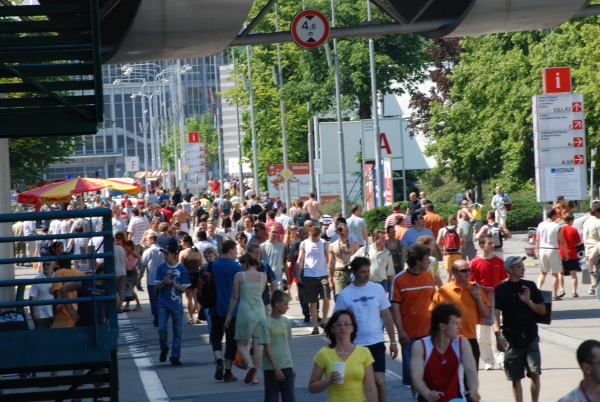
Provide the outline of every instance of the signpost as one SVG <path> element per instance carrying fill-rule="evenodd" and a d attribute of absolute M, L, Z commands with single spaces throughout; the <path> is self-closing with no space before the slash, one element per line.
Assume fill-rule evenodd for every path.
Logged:
<path fill-rule="evenodd" d="M 290 28 L 291 33 L 294 40 L 299 46 L 310 49 L 315 48 L 321 45 L 327 40 L 330 30 L 329 23 L 325 15 L 318 11 L 314 10 L 304 10 L 296 15 L 293 19 Z"/>
<path fill-rule="evenodd" d="M 533 106 L 533 120 L 536 190 L 537 202 L 556 202 L 557 196 L 562 195 L 569 200 L 581 200 L 587 198 L 587 169 L 585 148 L 586 144 L 583 95 L 567 93 L 549 93 L 545 95 L 534 96 L 532 100 Z M 548 69 L 549 70 L 560 70 L 544 74 L 544 87 L 546 92 L 556 92 L 570 87 L 570 79 L 564 69 Z"/>

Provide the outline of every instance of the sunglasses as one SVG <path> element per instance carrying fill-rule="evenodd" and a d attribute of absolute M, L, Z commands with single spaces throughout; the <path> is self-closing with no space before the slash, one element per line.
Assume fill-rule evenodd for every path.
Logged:
<path fill-rule="evenodd" d="M 470 268 L 467 268 L 463 269 L 453 269 L 453 271 L 464 273 L 468 273 L 472 271 L 471 270 Z"/>
<path fill-rule="evenodd" d="M 332 325 L 332 326 L 337 327 L 347 326 L 351 326 L 354 324 L 351 322 L 337 322 L 333 324 Z"/>

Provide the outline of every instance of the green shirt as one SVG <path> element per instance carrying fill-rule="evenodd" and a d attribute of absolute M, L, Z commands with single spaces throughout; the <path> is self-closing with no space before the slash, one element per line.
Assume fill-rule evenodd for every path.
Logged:
<path fill-rule="evenodd" d="M 260 339 L 260 344 L 270 344 L 271 348 L 272 354 L 280 369 L 289 368 L 293 367 L 292 363 L 291 352 L 288 344 L 292 337 L 291 328 L 291 324 L 288 318 L 281 316 L 278 320 L 269 315 L 264 321 L 261 328 Z M 274 368 L 269 360 L 265 349 L 263 356 L 263 370 L 273 370 Z"/>

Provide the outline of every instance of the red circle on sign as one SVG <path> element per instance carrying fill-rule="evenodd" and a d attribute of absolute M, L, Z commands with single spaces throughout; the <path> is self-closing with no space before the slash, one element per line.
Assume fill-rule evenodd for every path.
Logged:
<path fill-rule="evenodd" d="M 295 16 L 292 21 L 290 29 L 294 41 L 300 46 L 307 48 L 315 48 L 323 44 L 327 39 L 329 35 L 330 29 L 329 23 L 324 14 L 316 10 L 304 10 Z M 306 34 L 308 34 L 310 27 L 306 28 L 305 29 L 304 24 L 309 24 L 313 18 L 318 19 L 318 22 L 323 25 L 319 27 L 317 33 L 320 37 L 314 38 L 301 32 L 298 30 L 303 29 L 307 30 Z"/>

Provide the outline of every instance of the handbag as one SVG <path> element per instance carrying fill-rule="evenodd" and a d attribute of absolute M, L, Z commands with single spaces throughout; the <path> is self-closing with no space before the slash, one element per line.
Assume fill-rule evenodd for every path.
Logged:
<path fill-rule="evenodd" d="M 581 283 L 585 285 L 589 285 L 592 283 L 591 278 L 588 262 L 585 258 L 581 258 L 583 259 L 580 259 L 580 266 L 582 275 L 581 276 Z"/>

